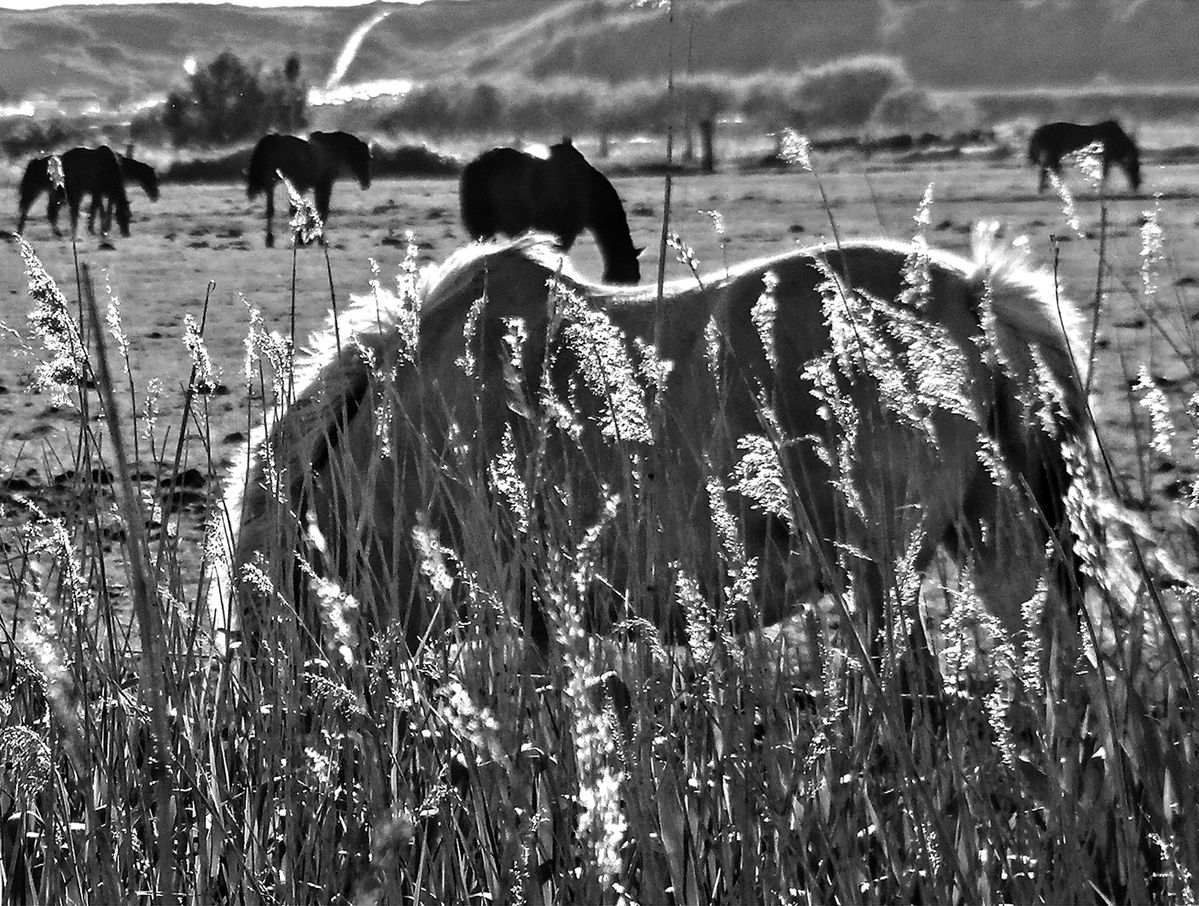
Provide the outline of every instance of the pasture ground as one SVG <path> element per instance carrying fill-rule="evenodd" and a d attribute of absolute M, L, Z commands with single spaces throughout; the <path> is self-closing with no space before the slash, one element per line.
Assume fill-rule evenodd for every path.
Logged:
<path fill-rule="evenodd" d="M 76 296 L 74 255 L 93 272 L 102 305 L 111 291 L 119 300 L 139 400 L 146 401 L 152 381 L 160 384 L 157 458 L 174 449 L 190 361 L 182 339 L 186 315 L 200 320 L 209 282 L 213 282 L 204 337 L 222 384 L 209 403 L 214 464 L 227 467 L 247 436 L 247 412 L 257 411 L 241 368 L 250 307 L 260 309 L 268 328 L 287 334 L 292 303 L 293 248 L 283 239 L 275 249 L 264 248 L 262 200 L 249 201 L 237 185 L 166 185 L 157 204 L 135 194 L 132 235 L 106 246 L 84 233 L 73 250 L 70 240 L 54 238 L 36 206 L 25 236 L 70 299 Z M 1036 195 L 1034 173 L 1014 162 L 964 159 L 930 163 L 842 161 L 826 171 L 815 161 L 828 202 L 827 209 L 812 175 L 798 170 L 677 177 L 673 184 L 672 227 L 699 257 L 701 273 L 839 236 L 911 237 L 914 213 L 928 184 L 934 191 L 928 240 L 934 246 L 968 253 L 973 222 L 998 219 L 1009 237 L 1027 235 L 1032 263 L 1058 269 L 1062 290 L 1092 316 L 1099 264 L 1100 198 L 1076 173 L 1071 174 L 1082 237 L 1070 229 L 1056 194 Z M 1199 219 L 1187 211 L 1199 193 L 1199 165 L 1147 166 L 1145 191 L 1159 194 L 1167 257 L 1156 301 L 1148 308 L 1141 287 L 1141 222 L 1155 202 L 1151 193 L 1132 198 L 1114 172 L 1107 205 L 1105 296 L 1100 313 L 1095 377 L 1102 433 L 1133 508 L 1146 509 L 1166 535 L 1175 556 L 1191 567 L 1188 512 L 1179 499 L 1196 474 L 1194 454 L 1179 440 L 1171 456 L 1144 461 L 1148 415 L 1130 401 L 1129 387 L 1143 364 L 1159 382 L 1179 418 L 1193 387 L 1194 320 L 1199 317 Z M 347 183 L 337 185 L 328 232 L 333 283 L 340 306 L 369 289 L 372 258 L 385 285 L 393 281 L 406 250 L 405 230 L 414 233 L 421 263 L 438 261 L 467 240 L 459 220 L 455 179 L 378 180 L 368 192 Z M 14 332 L 0 331 L 0 480 L 0 498 L 10 519 L 20 519 L 28 497 L 52 514 L 72 507 L 65 463 L 70 461 L 75 413 L 26 388 L 34 361 Z M 636 244 L 644 245 L 643 280 L 655 279 L 663 200 L 661 177 L 617 178 Z M 301 340 L 323 323 L 329 307 L 329 276 L 321 249 L 311 246 L 295 254 L 295 332 Z M 14 245 L 0 253 L 0 321 L 28 338 L 26 277 Z M 209 495 L 194 488 L 165 501 L 180 512 L 180 558 L 191 563 Z M 598 251 L 586 233 L 575 248 L 574 262 L 585 274 L 599 275 Z M 208 470 L 201 437 L 190 435 L 183 467 Z M 706 211 L 720 211 L 728 240 L 723 250 Z M 690 276 L 668 249 L 667 278 Z M 140 451 L 144 475 L 161 477 L 142 441 Z M 0 190 L 13 200 L 16 187 Z"/>
<path fill-rule="evenodd" d="M 49 395 L 27 392 L 34 360 L 21 349 L 30 302 L 17 249 L 0 249 L 0 375 L 1 639 L 18 633 L 0 706 L 0 810 L 5 814 L 0 895 L 28 902 L 191 898 L 198 902 L 1065 902 L 1093 892 L 1106 902 L 1191 901 L 1199 871 L 1192 674 L 1193 620 L 1177 620 L 1186 638 L 1159 671 L 1153 612 L 1137 609 L 1112 656 L 1090 635 L 992 634 L 969 592 L 939 618 L 945 641 L 933 665 L 907 651 L 910 624 L 890 623 L 876 669 L 850 619 L 829 622 L 814 608 L 794 623 L 795 635 L 724 638 L 713 614 L 688 613 L 688 644 L 671 653 L 635 625 L 614 645 L 584 634 L 571 593 L 583 515 L 546 503 L 546 529 L 517 564 L 484 562 L 469 617 L 410 652 L 393 626 L 381 633 L 345 617 L 356 605 L 333 588 L 314 586 L 330 631 L 318 650 L 282 602 L 258 642 L 208 658 L 195 597 L 203 515 L 265 400 L 241 370 L 252 305 L 272 331 L 290 330 L 293 249 L 263 249 L 261 215 L 237 186 L 167 186 L 157 207 L 135 198 L 134 235 L 107 248 L 91 237 L 78 242 L 78 257 L 119 299 L 134 375 L 97 383 L 116 392 L 130 441 L 133 418 L 159 384 L 153 451 L 139 438 L 142 503 L 156 503 L 148 554 L 139 540 L 137 501 L 114 496 L 90 438 L 107 430 L 89 391 L 86 414 L 52 407 Z M 931 245 L 967 252 L 973 222 L 996 218 L 1027 239 L 1034 262 L 1057 265 L 1060 287 L 1095 318 L 1100 431 L 1131 509 L 1148 513 L 1185 574 L 1196 574 L 1185 493 L 1194 475 L 1194 422 L 1185 422 L 1196 362 L 1194 165 L 1147 168 L 1147 186 L 1162 196 L 1098 198 L 1079 189 L 1076 228 L 1015 161 L 853 161 L 820 167 L 818 177 L 799 171 L 678 178 L 672 224 L 706 271 L 840 235 L 910 236 L 925 186 L 934 184 L 926 231 Z M 329 263 L 338 304 L 369 289 L 372 257 L 390 284 L 414 232 L 422 261 L 439 260 L 462 242 L 453 181 L 382 181 L 368 194 L 342 185 L 335 196 Z M 179 482 L 169 487 L 191 361 L 183 340 L 187 318 L 199 319 L 209 294 L 204 338 L 220 373 L 215 391 L 192 405 Z M 493 602 L 525 599 L 522 576 L 546 576 L 552 657 L 539 659 Z M 331 296 L 323 252 L 307 247 L 295 254 L 296 335 L 320 325 Z M 637 243 L 655 249 L 661 226 L 662 180 L 619 178 Z M 488 554 L 488 541 L 508 528 L 482 493 L 461 506 L 464 550 Z M 28 237 L 69 298 L 76 295 L 72 247 L 35 222 Z M 1157 295 L 1142 292 L 1142 219 L 1158 203 L 1166 240 Z M 10 530 L 37 508 L 66 519 L 75 537 L 42 521 L 29 534 Z M 1143 365 L 1163 396 L 1147 414 L 1132 386 Z M 445 568 L 436 550 L 422 555 L 432 595 Z M 589 240 L 575 258 L 584 274 L 600 271 Z M 722 213 L 728 242 L 723 250 L 704 209 Z M 1190 608 L 1195 590 L 1176 582 L 1170 600 Z M 140 631 L 143 646 L 113 640 L 122 624 Z M 691 278 L 671 257 L 668 276 Z"/>

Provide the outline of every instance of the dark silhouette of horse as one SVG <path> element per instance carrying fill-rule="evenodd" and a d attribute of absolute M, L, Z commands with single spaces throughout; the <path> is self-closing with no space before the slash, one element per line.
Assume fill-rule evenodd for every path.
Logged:
<path fill-rule="evenodd" d="M 528 230 L 542 230 L 558 236 L 562 250 L 569 250 L 584 229 L 591 230 L 605 263 L 603 281 L 610 283 L 636 283 L 640 281 L 639 256 L 642 250 L 633 246 L 626 215 L 618 193 L 606 177 L 592 166 L 567 138 L 550 148 L 548 158 L 542 158 L 508 147 L 495 148 L 479 155 L 464 168 L 460 183 L 461 218 L 472 239 L 488 239 L 503 235 L 514 237 Z"/>
<path fill-rule="evenodd" d="M 296 136 L 271 133 L 262 137 L 253 149 L 247 174 L 247 197 L 254 198 L 263 191 L 267 197 L 266 220 L 266 246 L 273 247 L 274 189 L 280 173 L 288 179 L 299 193 L 313 190 L 316 208 L 323 224 L 328 218 L 332 184 L 337 177 L 348 172 L 356 178 L 363 189 L 370 188 L 370 146 L 355 136 L 342 131 L 326 132 L 315 131 L 305 139 Z"/>
<path fill-rule="evenodd" d="M 122 235 L 129 236 L 130 212 L 119 155 L 105 144 L 97 148 L 75 147 L 61 154 L 64 185 L 60 188 L 52 184 L 49 172 L 50 156 L 31 159 L 25 170 L 19 188 L 19 216 L 17 232 L 22 232 L 31 206 L 43 192 L 48 192 L 47 216 L 56 236 L 62 235 L 57 223 L 59 207 L 66 201 L 70 212 L 72 235 L 77 232 L 79 212 L 84 196 L 91 194 L 93 209 L 99 206 L 102 198 L 109 202 L 102 212 L 101 231 L 107 235 L 114 213 Z M 155 179 L 154 197 L 158 193 Z"/>
<path fill-rule="evenodd" d="M 1132 191 L 1138 191 L 1141 183 L 1139 151 L 1134 141 L 1115 120 L 1108 120 L 1094 124 L 1078 124 L 1067 122 L 1053 122 L 1038 127 L 1031 136 L 1028 149 L 1028 161 L 1039 169 L 1038 191 L 1043 192 L 1046 186 L 1049 171 L 1061 176 L 1061 160 L 1063 156 L 1095 142 L 1102 143 L 1102 173 L 1105 180 L 1112 164 L 1117 163 L 1125 173 Z"/>
<path fill-rule="evenodd" d="M 126 154 L 118 154 L 118 159 L 126 184 L 131 180 L 137 183 L 152 202 L 156 202 L 160 194 L 158 178 L 153 167 L 133 157 L 130 148 Z M 88 219 L 88 232 L 93 234 L 97 213 L 103 211 L 111 222 L 116 200 L 93 193 Z"/>

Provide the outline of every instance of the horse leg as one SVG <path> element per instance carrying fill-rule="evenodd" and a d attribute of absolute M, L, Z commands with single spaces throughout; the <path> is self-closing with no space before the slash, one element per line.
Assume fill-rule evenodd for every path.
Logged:
<path fill-rule="evenodd" d="M 96 217 L 101 205 L 101 198 L 95 193 L 93 193 L 91 203 L 89 210 L 87 226 L 88 233 L 94 235 L 95 231 L 95 223 Z M 107 232 L 107 228 L 104 220 L 102 216 L 101 220 L 102 226 L 102 232 Z"/>
<path fill-rule="evenodd" d="M 322 225 L 322 230 L 318 240 L 320 244 L 325 245 L 324 228 L 327 224 L 331 198 L 332 179 L 326 182 L 318 183 L 314 188 L 314 198 L 316 209 Z"/>
<path fill-rule="evenodd" d="M 265 242 L 267 247 L 270 248 L 274 246 L 273 222 L 274 212 L 274 185 L 273 183 L 266 189 L 266 237 Z"/>
<path fill-rule="evenodd" d="M 48 198 L 46 215 L 49 223 L 55 236 L 61 238 L 62 234 L 61 230 L 58 224 L 58 214 L 61 203 L 61 200 L 55 192 L 51 192 Z"/>
<path fill-rule="evenodd" d="M 68 200 L 71 228 L 71 234 L 73 238 L 78 238 L 78 225 L 80 208 L 82 201 L 82 197 L 70 197 Z"/>

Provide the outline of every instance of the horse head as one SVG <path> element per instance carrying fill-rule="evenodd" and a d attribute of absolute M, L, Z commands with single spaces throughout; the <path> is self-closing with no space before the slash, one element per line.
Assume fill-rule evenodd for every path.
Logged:
<path fill-rule="evenodd" d="M 613 284 L 638 284 L 641 280 L 641 272 L 639 258 L 644 249 L 634 246 L 633 257 L 613 256 L 613 260 L 606 265 L 603 274 L 603 282 Z"/>

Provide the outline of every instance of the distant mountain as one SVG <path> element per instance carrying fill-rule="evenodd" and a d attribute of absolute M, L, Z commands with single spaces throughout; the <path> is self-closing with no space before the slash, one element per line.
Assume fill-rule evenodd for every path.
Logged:
<path fill-rule="evenodd" d="M 30 12 L 0 10 L 0 97 L 97 98 L 112 104 L 162 94 L 183 83 L 185 59 L 209 60 L 225 49 L 276 67 L 291 53 L 300 53 L 307 81 L 322 85 L 353 30 L 384 9 L 391 13 L 368 33 L 346 75 L 346 81 L 497 76 L 512 72 L 544 76 L 570 73 L 610 79 L 664 75 L 672 61 L 676 72 L 789 70 L 854 53 L 879 52 L 901 57 L 918 83 L 933 88 L 1017 88 L 1041 85 L 1124 84 L 1199 84 L 1199 56 L 1192 45 L 1199 30 L 1199 4 L 1174 0 L 1041 0 L 676 0 L 673 25 L 655 3 L 637 9 L 627 0 L 477 0 L 467 3 L 433 0 L 420 6 L 375 4 L 361 7 L 270 9 L 180 4 L 107 7 L 77 6 Z"/>

